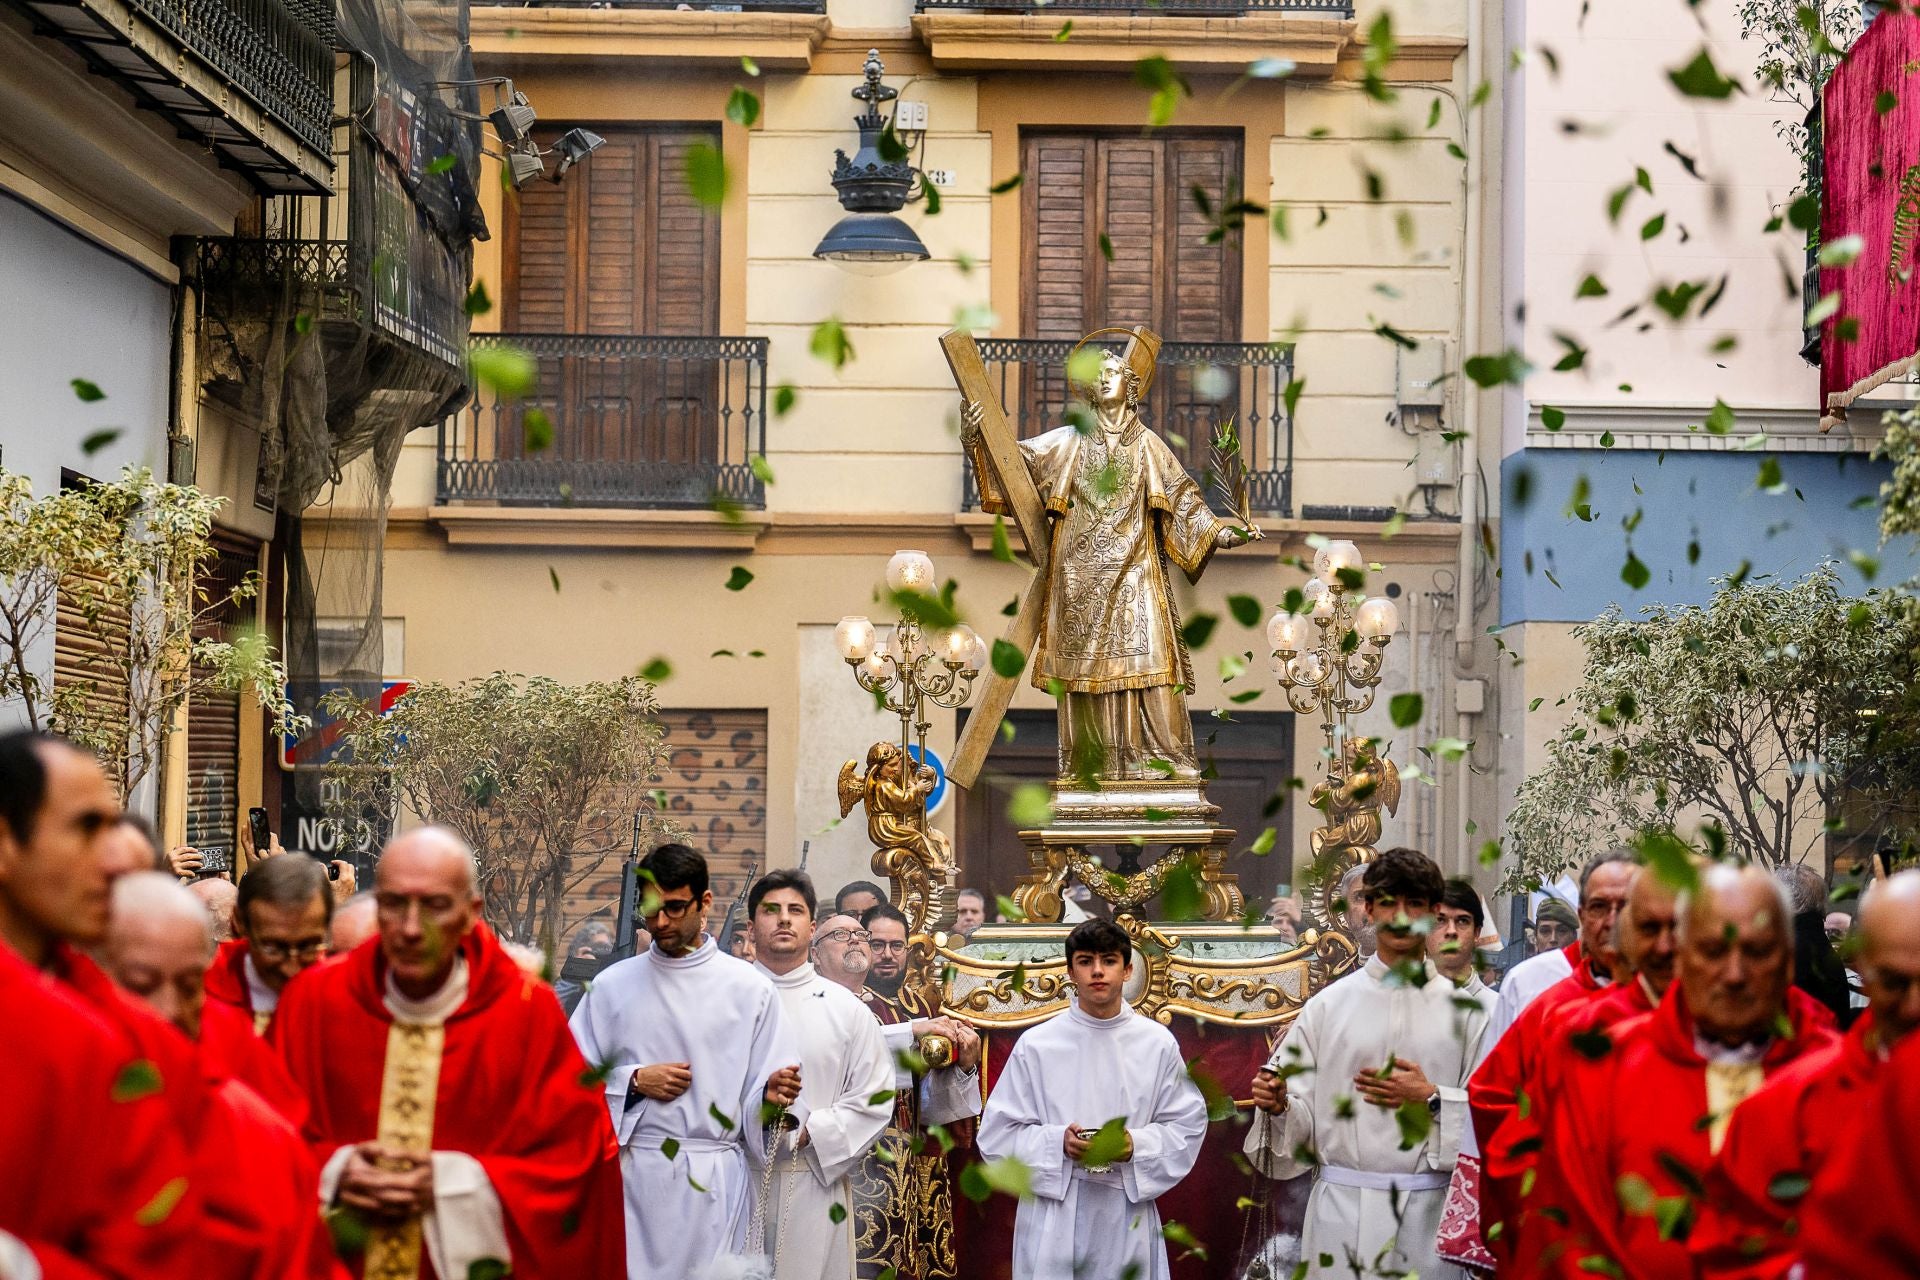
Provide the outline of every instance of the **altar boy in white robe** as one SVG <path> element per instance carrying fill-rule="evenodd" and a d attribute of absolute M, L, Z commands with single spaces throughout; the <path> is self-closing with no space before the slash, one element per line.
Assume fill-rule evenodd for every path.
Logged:
<path fill-rule="evenodd" d="M 1426 954 L 1434 907 L 1443 900 L 1443 878 L 1432 860 L 1412 849 L 1389 849 L 1367 865 L 1360 887 L 1378 948 L 1359 973 L 1323 988 L 1309 1000 L 1251 1087 L 1257 1110 L 1244 1150 L 1257 1169 L 1277 1179 L 1316 1171 L 1301 1244 L 1308 1276 L 1325 1278 L 1415 1273 L 1426 1280 L 1462 1274 L 1437 1256 L 1436 1233 L 1467 1118 L 1466 1084 L 1488 1021 L 1486 1005 L 1437 971 Z"/>
<path fill-rule="evenodd" d="M 642 859 L 642 920 L 654 940 L 646 952 L 608 967 L 592 981 L 569 1022 L 585 1060 L 602 1072 L 619 1145 L 626 1206 L 628 1280 L 702 1280 L 723 1257 L 760 1253 L 760 1242 L 746 1239 L 768 1135 L 762 1117 L 781 1107 L 804 1124 L 799 1048 L 771 979 L 751 965 L 719 952 L 705 925 L 713 901 L 704 857 L 683 845 L 664 845 Z"/>
<path fill-rule="evenodd" d="M 775 1280 L 852 1280 L 855 1273 L 853 1204 L 849 1176 L 882 1134 L 894 1109 L 894 1068 L 878 1023 L 857 996 L 818 974 L 808 959 L 817 897 L 808 875 L 796 870 L 774 870 L 759 879 L 748 889 L 747 908 L 757 968 L 774 982 L 787 1023 L 799 1043 L 805 1124 L 784 1131 L 764 1214 L 766 1254 L 774 1261 Z"/>
<path fill-rule="evenodd" d="M 1013 1280 L 1105 1280 L 1125 1276 L 1163 1280 L 1171 1273 L 1155 1202 L 1192 1171 L 1208 1124 L 1204 1098 L 1189 1076 L 1174 1037 L 1167 1028 L 1134 1012 L 1122 994 L 1133 965 L 1128 935 L 1108 921 L 1090 920 L 1077 925 L 1066 938 L 1066 957 L 1076 997 L 1067 1011 L 1021 1035 L 988 1098 L 977 1142 L 988 1158 L 1016 1157 L 1030 1169 L 1033 1196 L 1019 1204 L 1014 1235 Z"/>

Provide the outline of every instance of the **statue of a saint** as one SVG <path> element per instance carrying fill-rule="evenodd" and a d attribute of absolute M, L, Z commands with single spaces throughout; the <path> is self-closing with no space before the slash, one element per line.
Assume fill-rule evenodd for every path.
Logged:
<path fill-rule="evenodd" d="M 1091 384 L 1074 387 L 1090 411 L 1086 422 L 1061 426 L 1018 445 L 1048 515 L 1051 541 L 1044 616 L 1030 672 L 1035 688 L 1059 688 L 1060 773 L 1116 780 L 1197 779 L 1199 769 L 1184 691 L 1194 683 L 1167 568 L 1169 561 L 1196 582 L 1216 550 L 1261 538 L 1258 528 L 1239 530 L 1213 515 L 1199 487 L 1164 441 L 1145 426 L 1137 410 L 1154 376 L 1157 342 L 1136 342 L 1134 366 L 1115 353 L 1104 353 Z M 971 401 L 962 403 L 962 439 L 972 456 L 984 511 L 1004 513 L 1007 508 L 981 444 L 982 409 Z"/>

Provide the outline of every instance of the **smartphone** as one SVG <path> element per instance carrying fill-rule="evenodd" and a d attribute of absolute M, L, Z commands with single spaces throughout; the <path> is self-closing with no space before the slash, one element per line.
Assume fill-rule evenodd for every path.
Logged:
<path fill-rule="evenodd" d="M 224 846 L 201 847 L 197 851 L 203 861 L 197 878 L 227 877 L 231 872 L 232 864 L 229 848 Z"/>
<path fill-rule="evenodd" d="M 271 839 L 266 808 L 260 807 L 253 807 L 249 809 L 248 818 L 253 849 L 257 855 L 265 854 L 270 847 Z"/>

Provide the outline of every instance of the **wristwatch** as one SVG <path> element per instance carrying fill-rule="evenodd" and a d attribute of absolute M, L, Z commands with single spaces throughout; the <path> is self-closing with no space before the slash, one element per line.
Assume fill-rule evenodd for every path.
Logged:
<path fill-rule="evenodd" d="M 1440 1091 L 1436 1088 L 1426 1101 L 1427 1106 L 1431 1115 L 1436 1118 L 1441 1114 L 1442 1102 Z"/>

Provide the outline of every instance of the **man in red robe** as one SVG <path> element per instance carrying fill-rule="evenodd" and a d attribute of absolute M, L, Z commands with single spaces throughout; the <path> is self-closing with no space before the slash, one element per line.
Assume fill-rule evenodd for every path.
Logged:
<path fill-rule="evenodd" d="M 1479 1163 L 1479 1215 L 1482 1239 L 1502 1269 L 1513 1266 L 1512 1225 L 1521 1211 L 1521 1193 L 1535 1144 L 1513 1127 L 1513 1120 L 1531 1115 L 1539 1100 L 1525 1096 L 1525 1074 L 1539 1055 L 1541 1031 L 1548 1013 L 1566 1003 L 1589 996 L 1611 981 L 1612 968 L 1618 963 L 1613 926 L 1639 870 L 1629 855 L 1615 852 L 1601 855 L 1584 866 L 1579 880 L 1581 936 L 1562 953 L 1571 975 L 1552 984 L 1522 1008 L 1509 996 L 1527 989 L 1524 982 L 1501 994 L 1487 1038 L 1499 1037 L 1469 1080 L 1468 1096 Z M 1544 955 L 1520 967 L 1543 967 Z M 1517 969 L 1508 982 L 1523 975 Z"/>
<path fill-rule="evenodd" d="M 1565 1083 L 1543 1119 L 1547 1134 L 1542 1163 L 1553 1163 L 1567 1225 L 1562 1248 L 1546 1273 L 1570 1278 L 1622 1273 L 1630 1280 L 1691 1280 L 1697 1273 L 1684 1241 L 1698 1217 L 1707 1171 L 1737 1105 L 1757 1090 L 1765 1076 L 1832 1041 L 1832 1034 L 1814 1014 L 1812 1000 L 1792 988 L 1791 908 L 1780 885 L 1760 868 L 1718 864 L 1701 872 L 1698 887 L 1680 898 L 1676 981 L 1653 1013 L 1618 1024 L 1602 1044 L 1566 1057 Z"/>
<path fill-rule="evenodd" d="M 1920 1188 L 1920 1149 L 1913 1136 L 1920 1131 L 1920 1036 L 1910 1036 L 1881 1067 L 1873 1084 L 1869 1086 L 1807 1197 L 1801 1245 L 1806 1280 L 1861 1280 L 1913 1276 L 1920 1265 L 1920 1213 L 1915 1207 L 1916 1188 Z"/>
<path fill-rule="evenodd" d="M 201 1017 L 206 1006 L 203 977 L 214 946 L 211 923 L 200 901 L 171 875 L 146 870 L 125 875 L 113 884 L 111 921 L 102 959 L 115 980 L 196 1044 L 206 1094 L 194 1128 L 194 1164 L 205 1199 L 202 1275 L 210 1280 L 267 1277 L 328 1279 L 342 1274 L 316 1202 L 318 1168 L 296 1128 L 232 1071 L 231 1042 L 209 1043 Z M 227 1011 L 238 1023 L 242 1060 L 261 1070 L 251 1055 L 269 1055 L 243 1020 Z M 291 1082 L 275 1060 L 267 1061 L 280 1086 L 291 1091 Z"/>
<path fill-rule="evenodd" d="M 164 1277 L 197 1275 L 195 1236 L 200 1226 L 200 1190 L 189 1175 L 187 1150 L 201 1093 L 188 1044 L 170 1027 L 122 996 L 77 946 L 98 946 L 106 932 L 111 881 L 131 868 L 128 846 L 118 837 L 120 808 L 116 793 L 95 759 L 60 739 L 32 732 L 0 735 L 0 953 L 60 986 L 60 995 L 82 1004 L 113 1044 L 93 1049 L 115 1068 L 109 1100 L 142 1105 L 128 1110 L 130 1132 L 95 1144 L 83 1140 L 84 1126 L 41 1146 L 9 1138 L 0 1165 L 0 1205 L 31 1204 L 45 1196 L 71 1197 L 76 1214 L 97 1208 L 111 1222 L 116 1188 L 129 1176 L 142 1193 L 135 1217 L 147 1232 L 136 1265 L 122 1266 L 126 1254 L 105 1259 L 104 1271 Z M 50 1179 L 66 1153 L 86 1158 L 90 1172 L 63 1185 Z M 21 1044 L 22 1069 L 32 1071 L 30 1053 L 55 1045 Z M 148 1114 L 157 1116 L 158 1134 L 148 1134 Z M 9 1098 L 34 1097 L 26 1090 L 6 1093 Z M 131 1173 L 121 1167 L 138 1159 Z"/>
<path fill-rule="evenodd" d="M 310 1104 L 305 1133 L 323 1167 L 319 1194 L 357 1271 L 391 1280 L 510 1273 L 519 1280 L 619 1277 L 625 1268 L 624 1222 L 617 1148 L 600 1080 L 581 1057 L 551 988 L 522 972 L 479 918 L 478 876 L 470 850 L 452 833 L 428 827 L 397 838 L 385 850 L 375 873 L 380 942 L 313 970 L 288 987 L 270 1033 Z"/>
<path fill-rule="evenodd" d="M 1761 1280 L 1787 1276 L 1798 1260 L 1798 1218 L 1807 1188 L 1820 1177 L 1842 1135 L 1861 1122 L 1862 1102 L 1895 1045 L 1920 1025 L 1920 870 L 1908 870 L 1871 886 L 1858 914 L 1860 946 L 1858 968 L 1870 1006 L 1843 1039 L 1791 1063 L 1737 1109 L 1710 1179 L 1702 1221 L 1689 1241 L 1705 1277 Z"/>
<path fill-rule="evenodd" d="M 234 939 L 221 945 L 205 976 L 208 999 L 245 1014 L 257 1034 L 266 1035 L 282 992 L 292 979 L 324 958 L 335 903 L 326 869 L 317 859 L 297 854 L 281 854 L 256 861 L 240 881 L 232 919 Z"/>

